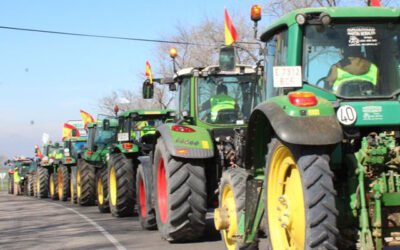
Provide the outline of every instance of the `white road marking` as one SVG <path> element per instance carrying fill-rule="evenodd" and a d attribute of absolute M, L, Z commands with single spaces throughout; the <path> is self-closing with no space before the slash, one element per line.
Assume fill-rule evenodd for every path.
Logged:
<path fill-rule="evenodd" d="M 66 207 L 60 204 L 55 203 L 47 201 L 45 201 L 52 204 L 60 206 L 73 212 L 81 217 L 91 224 L 107 238 L 118 250 L 126 250 L 126 248 L 118 242 L 118 240 L 114 237 L 107 231 L 101 226 L 94 221 L 88 217 L 80 213 L 72 208 Z"/>

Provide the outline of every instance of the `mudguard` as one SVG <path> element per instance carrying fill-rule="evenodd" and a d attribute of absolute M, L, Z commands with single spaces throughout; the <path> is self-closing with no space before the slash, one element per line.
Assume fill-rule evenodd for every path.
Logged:
<path fill-rule="evenodd" d="M 61 164 L 65 165 L 66 166 L 70 165 L 74 165 L 76 164 L 76 160 L 74 158 L 70 157 L 66 157 L 62 159 Z"/>
<path fill-rule="evenodd" d="M 271 139 L 275 135 L 283 141 L 288 143 L 309 146 L 323 146 L 338 144 L 343 138 L 343 133 L 340 125 L 337 120 L 334 110 L 330 103 L 322 98 L 318 98 L 318 105 L 312 108 L 306 108 L 298 111 L 306 114 L 311 110 L 318 110 L 321 105 L 325 113 L 322 115 L 311 115 L 297 116 L 288 115 L 291 113 L 290 108 L 284 105 L 280 105 L 274 101 L 269 101 L 259 104 L 253 111 L 250 117 L 247 133 L 246 156 L 246 168 L 255 167 L 260 167 L 267 152 L 267 146 Z M 258 163 L 256 159 L 260 159 Z"/>
<path fill-rule="evenodd" d="M 173 156 L 182 158 L 193 159 L 201 159 L 210 158 L 214 157 L 214 147 L 213 142 L 209 133 L 206 129 L 201 127 L 189 125 L 183 125 L 193 129 L 195 132 L 181 132 L 173 131 L 172 127 L 178 124 L 167 123 L 162 125 L 157 128 L 157 136 L 162 138 L 167 149 L 169 153 Z"/>

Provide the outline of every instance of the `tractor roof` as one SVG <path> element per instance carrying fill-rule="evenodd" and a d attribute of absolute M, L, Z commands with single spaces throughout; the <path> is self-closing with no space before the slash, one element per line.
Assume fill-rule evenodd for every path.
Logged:
<path fill-rule="evenodd" d="M 400 8 L 378 7 L 333 7 L 329 8 L 312 8 L 298 9 L 291 12 L 278 19 L 276 22 L 271 25 L 262 33 L 261 38 L 262 41 L 267 41 L 274 32 L 286 26 L 290 26 L 296 23 L 295 16 L 300 13 L 307 14 L 318 14 L 324 12 L 328 14 L 331 18 L 336 19 L 359 19 L 368 18 L 370 22 L 372 18 L 398 18 L 400 15 Z"/>
<path fill-rule="evenodd" d="M 97 124 L 101 124 L 103 122 L 99 121 L 94 121 L 96 122 L 91 122 L 87 124 L 87 128 L 90 128 Z"/>
<path fill-rule="evenodd" d="M 88 123 L 87 128 L 91 128 L 95 126 L 93 125 L 102 125 L 103 123 L 103 121 L 96 121 L 94 122 Z M 110 127 L 118 127 L 118 121 L 116 120 L 110 120 Z"/>
<path fill-rule="evenodd" d="M 71 141 L 75 142 L 76 141 L 87 141 L 87 137 L 68 137 L 63 141 Z"/>
<path fill-rule="evenodd" d="M 126 111 L 119 116 L 128 117 L 132 114 L 136 114 L 135 113 L 138 115 L 143 116 L 166 115 L 170 115 L 171 113 L 175 113 L 175 110 L 169 109 L 143 109 L 139 110 L 130 110 Z"/>
<path fill-rule="evenodd" d="M 209 75 L 221 74 L 225 75 L 240 74 L 251 74 L 256 73 L 256 66 L 249 65 L 245 65 L 237 64 L 235 70 L 231 71 L 222 71 L 219 69 L 219 65 L 213 65 L 205 67 L 192 67 L 180 69 L 176 74 L 175 77 L 183 76 L 188 75 L 192 75 L 197 71 L 200 73 L 205 73 Z"/>

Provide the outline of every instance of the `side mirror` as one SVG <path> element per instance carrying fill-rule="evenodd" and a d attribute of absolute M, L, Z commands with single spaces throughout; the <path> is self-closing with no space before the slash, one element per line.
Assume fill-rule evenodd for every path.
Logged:
<path fill-rule="evenodd" d="M 177 89 L 176 84 L 174 83 L 170 84 L 169 85 L 169 90 L 172 91 L 176 91 Z"/>
<path fill-rule="evenodd" d="M 103 129 L 105 130 L 109 130 L 110 128 L 110 123 L 109 119 L 104 119 L 103 122 Z"/>
<path fill-rule="evenodd" d="M 77 130 L 75 129 L 73 129 L 71 135 L 73 136 L 71 137 L 76 137 L 77 135 Z"/>
<path fill-rule="evenodd" d="M 153 84 L 151 84 L 149 80 L 147 80 L 143 83 L 142 94 L 143 99 L 152 99 L 154 94 L 154 88 Z"/>
<path fill-rule="evenodd" d="M 221 70 L 226 71 L 231 71 L 235 69 L 236 65 L 236 51 L 235 47 L 231 46 L 223 46 L 220 48 L 219 61 L 219 66 Z"/>

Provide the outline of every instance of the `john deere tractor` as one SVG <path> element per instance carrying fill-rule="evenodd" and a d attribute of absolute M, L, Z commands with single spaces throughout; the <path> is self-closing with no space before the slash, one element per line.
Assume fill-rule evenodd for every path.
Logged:
<path fill-rule="evenodd" d="M 265 236 L 268 249 L 380 249 L 400 245 L 400 160 L 400 115 L 400 58 L 400 9 L 392 8 L 367 7 L 363 8 L 317 8 L 296 10 L 279 19 L 262 33 L 261 39 L 265 44 L 265 102 L 260 103 L 251 113 L 245 138 L 244 162 L 223 172 L 219 190 L 219 206 L 215 213 L 215 226 L 221 232 L 228 250 L 256 246 L 260 237 Z M 260 19 L 252 15 L 254 21 Z"/>
<path fill-rule="evenodd" d="M 167 123 L 157 128 L 153 149 L 150 159 L 143 158 L 139 169 L 144 175 L 143 182 L 138 178 L 137 183 L 143 185 L 145 192 L 139 192 L 139 215 L 143 228 L 151 228 L 155 213 L 157 227 L 163 238 L 171 242 L 188 241 L 195 240 L 203 236 L 206 225 L 206 213 L 208 209 L 215 208 L 218 200 L 217 191 L 221 175 L 224 169 L 234 167 L 242 160 L 243 155 L 237 155 L 235 145 L 243 147 L 241 139 L 235 140 L 242 134 L 253 108 L 261 101 L 263 96 L 262 75 L 262 66 L 236 65 L 236 53 L 234 47 L 222 47 L 220 53 L 220 64 L 215 66 L 188 68 L 182 69 L 176 72 L 174 79 L 164 79 L 158 82 L 162 84 L 168 84 L 172 91 L 178 86 L 177 100 L 178 118 L 176 122 Z M 153 85 L 146 81 L 143 85 L 144 98 L 151 98 Z M 171 49 L 170 54 L 174 58 L 177 52 Z"/>
<path fill-rule="evenodd" d="M 8 177 L 8 192 L 9 194 L 13 194 L 14 190 L 14 177 L 15 171 L 19 171 L 18 172 L 21 179 L 20 185 L 21 183 L 21 190 L 22 194 L 24 194 L 28 196 L 33 196 L 33 189 L 34 181 L 33 176 L 36 170 L 36 161 L 35 163 L 32 159 L 26 158 L 21 158 L 10 161 L 5 162 L 9 166 Z"/>
<path fill-rule="evenodd" d="M 77 166 L 76 177 L 77 203 L 82 206 L 94 205 L 96 201 L 99 209 L 101 213 L 109 212 L 107 188 L 107 159 L 115 139 L 117 133 L 118 123 L 116 120 L 103 118 L 97 122 L 89 123 L 87 127 L 88 131 L 87 145 L 83 151 L 79 154 Z"/>
<path fill-rule="evenodd" d="M 50 197 L 54 200 L 58 199 L 57 186 L 57 171 L 55 161 L 62 159 L 63 155 L 62 151 L 63 149 L 63 142 L 59 142 L 53 143 L 50 142 L 43 145 L 43 156 L 37 167 L 35 176 L 36 180 L 36 190 L 38 198 L 47 198 L 50 194 Z"/>
<path fill-rule="evenodd" d="M 175 111 L 167 109 L 163 110 L 153 109 L 155 110 L 132 110 L 126 111 L 119 116 L 119 125 L 117 139 L 109 155 L 108 168 L 108 182 L 109 204 L 112 215 L 119 217 L 128 216 L 134 214 L 134 207 L 136 203 L 136 197 L 140 195 L 139 190 L 145 191 L 139 187 L 143 187 L 143 182 L 136 183 L 136 174 L 144 174 L 137 170 L 140 162 L 139 158 L 147 156 L 153 148 L 155 139 L 156 129 L 163 123 L 175 119 Z"/>
<path fill-rule="evenodd" d="M 73 202 L 75 198 L 73 190 L 71 190 L 71 183 L 70 174 L 73 167 L 76 167 L 77 161 L 77 154 L 86 144 L 87 137 L 68 137 L 61 143 L 59 144 L 63 146 L 57 149 L 57 155 L 54 160 L 54 170 L 57 174 L 57 187 L 55 191 L 57 196 L 59 200 L 63 201 L 67 201 L 68 197 L 72 194 L 71 202 Z"/>

